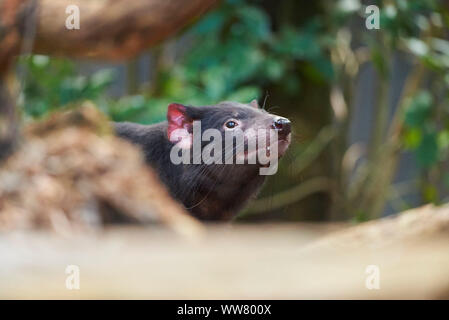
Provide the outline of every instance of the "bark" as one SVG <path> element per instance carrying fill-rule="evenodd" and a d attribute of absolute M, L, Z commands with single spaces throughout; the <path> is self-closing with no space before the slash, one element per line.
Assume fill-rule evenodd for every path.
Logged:
<path fill-rule="evenodd" d="M 10 154 L 14 147 L 17 138 L 18 124 L 18 120 L 14 102 L 11 98 L 8 90 L 6 78 L 14 57 L 22 49 L 22 40 L 27 40 L 28 31 L 26 22 L 22 26 L 20 21 L 33 21 L 32 17 L 35 1 L 17 0 L 0 0 L 0 160 L 2 160 Z"/>
<path fill-rule="evenodd" d="M 116 60 L 127 59 L 173 35 L 214 6 L 219 0 L 192 0 L 188 1 L 178 0 L 143 0 L 139 1 L 115 0 L 94 1 L 90 0 L 0 0 L 0 71 L 4 69 L 14 55 L 18 54 L 26 25 L 30 23 L 30 8 L 36 1 L 37 19 L 33 26 L 36 30 L 32 51 L 36 53 L 72 57 L 84 57 Z M 80 29 L 68 29 L 65 22 L 70 16 L 70 12 L 66 14 L 66 8 L 70 5 L 77 5 L 80 12 Z"/>
<path fill-rule="evenodd" d="M 95 1 L 89 0 L 39 0 L 38 27 L 33 52 L 37 53 L 73 57 L 87 57 L 117 60 L 129 58 L 171 36 L 210 9 L 216 4 L 219 0 L 192 0 L 188 1 L 180 0 L 142 0 L 138 1 L 118 0 Z M 66 29 L 66 19 L 70 16 L 66 12 L 66 7 L 73 4 L 78 6 L 80 10 L 80 28 L 71 30 Z"/>

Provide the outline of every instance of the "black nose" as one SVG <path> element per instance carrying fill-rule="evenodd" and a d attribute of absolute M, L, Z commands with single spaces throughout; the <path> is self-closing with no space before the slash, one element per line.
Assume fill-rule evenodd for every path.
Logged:
<path fill-rule="evenodd" d="M 287 136 L 291 131 L 291 123 L 288 119 L 284 118 L 279 118 L 273 122 L 273 128 L 278 131 L 278 133 L 284 136 Z"/>

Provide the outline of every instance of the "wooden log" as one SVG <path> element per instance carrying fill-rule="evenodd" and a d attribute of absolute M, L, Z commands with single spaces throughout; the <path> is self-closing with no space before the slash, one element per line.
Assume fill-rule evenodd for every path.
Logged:
<path fill-rule="evenodd" d="M 212 8 L 219 0 L 192 0 L 188 1 L 180 0 L 143 0 L 139 1 L 117 0 L 57 0 L 0 0 L 0 29 L 4 32 L 0 33 L 0 71 L 13 56 L 18 54 L 26 31 L 32 31 L 32 51 L 37 53 L 70 57 L 83 57 L 107 59 L 127 59 L 173 35 L 181 29 Z M 68 29 L 65 24 L 71 13 L 66 13 L 66 9 L 70 4 L 79 7 L 80 19 L 80 29 Z"/>
<path fill-rule="evenodd" d="M 142 0 L 138 1 L 118 0 L 95 1 L 91 0 L 38 0 L 39 9 L 37 29 L 33 52 L 37 53 L 70 57 L 83 57 L 109 59 L 127 59 L 171 36 L 213 7 L 219 0 L 163 0 Z M 68 16 L 66 9 L 68 5 L 77 5 L 80 11 L 80 28 L 71 30 L 66 29 L 66 20 Z"/>

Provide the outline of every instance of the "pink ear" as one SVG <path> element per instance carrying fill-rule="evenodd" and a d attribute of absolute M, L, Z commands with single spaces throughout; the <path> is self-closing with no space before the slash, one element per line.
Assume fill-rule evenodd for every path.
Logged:
<path fill-rule="evenodd" d="M 175 103 L 171 103 L 168 107 L 167 113 L 168 127 L 167 132 L 168 138 L 171 142 L 176 143 L 180 143 L 181 148 L 190 148 L 192 141 L 192 133 L 191 135 L 192 127 L 192 119 L 190 119 L 186 113 L 186 107 L 180 104 Z"/>
<path fill-rule="evenodd" d="M 257 109 L 259 108 L 258 101 L 255 99 L 254 99 L 250 102 L 250 106 L 251 106 Z"/>

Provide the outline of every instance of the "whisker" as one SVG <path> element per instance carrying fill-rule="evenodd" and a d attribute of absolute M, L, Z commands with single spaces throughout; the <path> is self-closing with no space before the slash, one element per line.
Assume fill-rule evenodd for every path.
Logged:
<path fill-rule="evenodd" d="M 267 99 L 269 96 L 268 89 L 267 92 L 266 92 L 263 104 L 262 109 L 265 110 L 265 106 L 267 101 Z"/>
<path fill-rule="evenodd" d="M 198 190 L 200 188 L 200 184 L 198 182 L 199 179 L 208 169 L 213 171 L 210 173 L 214 173 L 213 170 L 215 168 L 209 165 L 205 164 L 201 163 L 203 164 L 193 165 L 192 163 L 192 168 L 195 173 L 190 179 L 189 183 L 183 188 L 183 192 L 179 194 L 177 194 L 177 196 L 182 198 L 183 199 L 185 198 L 188 192 L 189 192 L 194 195 Z M 234 147 L 233 144 L 230 146 L 228 146 L 222 151 L 224 155 L 225 154 L 232 148 Z M 192 191 L 191 188 L 193 186 L 195 187 Z"/>
<path fill-rule="evenodd" d="M 278 109 L 281 107 L 277 106 L 273 106 L 271 107 L 266 111 L 270 113 L 271 113 L 272 110 L 278 108 Z"/>
<path fill-rule="evenodd" d="M 192 209 L 196 207 L 205 201 L 209 196 L 214 189 L 217 184 L 219 180 L 220 179 L 216 179 L 214 183 L 205 196 L 200 201 L 195 204 L 191 206 L 186 208 L 187 210 Z M 230 148 L 234 148 L 234 144 L 230 145 L 232 146 L 225 147 L 225 148 L 222 154 L 226 155 L 226 151 L 230 150 Z M 222 174 L 225 169 L 226 164 L 222 164 L 221 170 L 220 171 L 220 175 Z M 245 143 L 241 143 L 237 145 L 236 144 L 235 149 L 236 149 Z M 211 167 L 213 172 L 213 170 L 217 170 L 218 172 L 218 168 L 214 167 Z M 204 167 L 208 166 L 209 165 L 204 165 Z M 234 154 L 231 155 L 234 156 Z"/>

